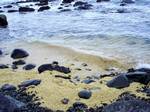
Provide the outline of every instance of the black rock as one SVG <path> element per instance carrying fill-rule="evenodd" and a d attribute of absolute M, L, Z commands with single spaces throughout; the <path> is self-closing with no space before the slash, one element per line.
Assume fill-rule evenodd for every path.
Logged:
<path fill-rule="evenodd" d="M 16 90 L 16 87 L 13 85 L 8 84 L 4 84 L 1 88 L 1 90 L 6 91 Z"/>
<path fill-rule="evenodd" d="M 0 112 L 16 112 L 16 110 L 17 110 L 25 105 L 24 103 L 20 102 L 17 100 L 9 96 L 5 96 L 0 93 Z"/>
<path fill-rule="evenodd" d="M 126 6 L 128 4 L 124 3 L 121 3 L 120 6 Z"/>
<path fill-rule="evenodd" d="M 0 13 L 3 13 L 5 11 L 1 10 L 0 9 Z"/>
<path fill-rule="evenodd" d="M 111 0 L 98 0 L 95 2 L 109 2 Z"/>
<path fill-rule="evenodd" d="M 38 12 L 50 9 L 50 7 L 48 6 L 43 6 L 39 8 L 38 11 Z"/>
<path fill-rule="evenodd" d="M 92 96 L 92 92 L 88 90 L 83 90 L 79 92 L 78 95 L 79 97 L 84 99 L 88 99 Z"/>
<path fill-rule="evenodd" d="M 8 13 L 18 12 L 18 10 L 15 10 L 11 9 L 13 10 L 8 10 Z"/>
<path fill-rule="evenodd" d="M 20 7 L 19 10 L 19 12 L 32 12 L 36 10 L 34 8 L 24 7 Z"/>
<path fill-rule="evenodd" d="M 144 84 L 146 84 L 147 85 L 150 81 L 150 73 L 142 72 L 135 71 L 137 72 L 131 72 L 126 74 L 126 76 L 130 81 L 137 82 Z"/>
<path fill-rule="evenodd" d="M 11 57 L 14 59 L 24 58 L 30 55 L 24 50 L 22 49 L 14 49 L 12 53 L 11 52 Z"/>
<path fill-rule="evenodd" d="M 81 1 L 76 1 L 78 2 L 75 2 L 73 6 L 76 7 L 77 6 L 81 6 L 89 3 Z"/>
<path fill-rule="evenodd" d="M 5 15 L 1 14 L 0 15 L 0 26 L 5 27 L 8 25 L 7 18 Z"/>
<path fill-rule="evenodd" d="M 19 61 L 14 61 L 13 64 L 16 65 L 23 65 L 27 63 L 23 60 L 17 60 Z"/>
<path fill-rule="evenodd" d="M 82 83 L 89 84 L 93 82 L 96 82 L 92 79 L 84 79 L 82 82 Z"/>
<path fill-rule="evenodd" d="M 23 69 L 26 70 L 31 70 L 35 68 L 37 66 L 34 64 L 28 64 L 24 66 Z"/>
<path fill-rule="evenodd" d="M 120 74 L 122 75 L 117 76 L 111 80 L 107 82 L 107 86 L 110 87 L 117 88 L 118 89 L 128 87 L 130 84 L 130 82 L 127 77 L 123 74 Z"/>
<path fill-rule="evenodd" d="M 18 69 L 17 65 L 14 65 L 14 64 L 10 67 L 13 69 Z"/>
<path fill-rule="evenodd" d="M 53 61 L 52 64 L 57 65 L 60 63 L 57 61 Z"/>
<path fill-rule="evenodd" d="M 117 9 L 117 13 L 129 13 L 129 11 L 126 11 L 128 10 L 121 8 L 123 9 Z"/>
<path fill-rule="evenodd" d="M 53 66 L 50 64 L 44 64 L 38 67 L 38 72 L 41 73 L 47 71 L 52 71 L 53 70 Z"/>
<path fill-rule="evenodd" d="M 34 85 L 35 86 L 39 85 L 41 82 L 42 81 L 38 79 L 34 79 L 32 80 L 28 80 L 23 82 L 19 85 L 17 86 L 20 87 L 26 87 Z"/>
<path fill-rule="evenodd" d="M 3 53 L 1 49 L 0 51 L 0 55 L 4 54 Z"/>
<path fill-rule="evenodd" d="M 48 0 L 39 0 L 40 2 L 40 4 L 47 5 L 48 5 Z"/>
<path fill-rule="evenodd" d="M 71 9 L 61 9 L 60 12 L 66 12 L 71 11 Z"/>
<path fill-rule="evenodd" d="M 89 107 L 85 104 L 80 102 L 75 102 L 72 107 L 71 107 L 66 111 L 69 112 L 89 112 L 85 110 L 89 109 L 87 108 Z"/>
<path fill-rule="evenodd" d="M 75 0 L 63 0 L 62 3 L 70 3 L 74 1 Z"/>
<path fill-rule="evenodd" d="M 4 6 L 4 8 L 12 8 L 14 6 L 10 5 L 6 5 L 8 6 Z"/>
<path fill-rule="evenodd" d="M 80 5 L 75 9 L 82 10 L 87 10 L 92 9 L 92 6 L 94 5 L 88 4 L 83 4 L 85 5 Z"/>
<path fill-rule="evenodd" d="M 126 3 L 129 4 L 132 3 L 136 3 L 132 0 L 122 0 L 121 4 L 122 3 Z"/>
<path fill-rule="evenodd" d="M 4 69 L 9 68 L 8 66 L 4 64 L 0 64 L 0 69 Z"/>

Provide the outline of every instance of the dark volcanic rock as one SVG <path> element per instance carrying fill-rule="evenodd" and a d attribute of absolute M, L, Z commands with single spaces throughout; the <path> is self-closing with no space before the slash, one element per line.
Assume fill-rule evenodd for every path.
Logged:
<path fill-rule="evenodd" d="M 0 65 L 0 69 L 4 69 L 9 68 L 7 65 L 1 64 Z"/>
<path fill-rule="evenodd" d="M 88 99 L 92 96 L 92 92 L 88 90 L 83 90 L 79 92 L 78 95 L 79 97 L 84 99 Z"/>
<path fill-rule="evenodd" d="M 28 80 L 23 82 L 18 86 L 21 87 L 26 87 L 34 85 L 35 86 L 39 85 L 41 82 L 42 81 L 38 79 L 34 79 L 32 80 Z"/>
<path fill-rule="evenodd" d="M 54 70 L 59 72 L 66 73 L 66 74 L 71 72 L 69 68 L 62 66 L 51 64 L 45 64 L 41 65 L 38 69 L 38 72 L 41 73 L 45 71 L 53 71 Z"/>
<path fill-rule="evenodd" d="M 10 5 L 6 5 L 8 6 L 4 6 L 4 8 L 12 8 L 14 6 Z"/>
<path fill-rule="evenodd" d="M 24 50 L 22 49 L 14 49 L 12 53 L 11 52 L 11 57 L 14 59 L 24 58 L 30 55 Z"/>
<path fill-rule="evenodd" d="M 71 107 L 66 111 L 69 112 L 89 112 L 87 111 L 88 107 L 86 104 L 79 102 L 75 102 L 72 107 Z"/>
<path fill-rule="evenodd" d="M 121 4 L 122 3 L 129 3 L 127 4 L 132 3 L 136 3 L 132 0 L 122 0 Z"/>
<path fill-rule="evenodd" d="M 24 66 L 23 69 L 26 70 L 31 70 L 35 68 L 37 66 L 34 64 L 28 64 Z"/>
<path fill-rule="evenodd" d="M 127 73 L 126 76 L 130 81 L 137 82 L 144 84 L 148 84 L 150 81 L 150 73 L 143 72 L 139 72 L 137 71 L 135 72 Z"/>
<path fill-rule="evenodd" d="M 24 7 L 20 7 L 19 10 L 19 12 L 32 12 L 36 10 L 34 8 Z"/>
<path fill-rule="evenodd" d="M 123 74 L 122 74 L 118 76 L 117 76 L 111 80 L 107 82 L 107 85 L 108 87 L 119 88 L 117 89 L 127 87 L 130 85 L 130 82 L 127 77 Z"/>
<path fill-rule="evenodd" d="M 42 11 L 50 9 L 50 7 L 48 6 L 43 6 L 38 9 L 39 12 Z"/>
<path fill-rule="evenodd" d="M 8 84 L 4 84 L 1 88 L 3 91 L 7 91 L 16 90 L 16 87 L 13 85 Z"/>
<path fill-rule="evenodd" d="M 0 112 L 17 112 L 15 111 L 24 106 L 24 103 L 20 102 L 17 100 L 9 96 L 5 96 L 1 94 L 0 95 Z"/>
<path fill-rule="evenodd" d="M 15 61 L 14 60 L 13 65 L 23 65 L 27 63 L 23 60 L 17 60 L 19 61 Z"/>
<path fill-rule="evenodd" d="M 18 10 L 10 9 L 12 10 L 8 10 L 8 13 L 18 12 Z"/>
<path fill-rule="evenodd" d="M 111 0 L 98 0 L 95 2 L 109 2 Z"/>
<path fill-rule="evenodd" d="M 7 18 L 5 15 L 1 14 L 0 15 L 0 26 L 5 27 L 8 25 Z"/>

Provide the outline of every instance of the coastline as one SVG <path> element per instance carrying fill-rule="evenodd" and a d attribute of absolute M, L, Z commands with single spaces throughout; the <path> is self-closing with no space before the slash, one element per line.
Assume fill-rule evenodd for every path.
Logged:
<path fill-rule="evenodd" d="M 122 89 L 116 89 L 107 87 L 106 84 L 107 81 L 112 79 L 112 77 L 109 77 L 103 78 L 97 81 L 90 84 L 79 83 L 77 84 L 72 83 L 68 80 L 59 78 L 56 78 L 55 75 L 63 75 L 65 74 L 54 71 L 48 71 L 38 75 L 37 68 L 31 71 L 26 71 L 22 70 L 22 66 L 19 66 L 19 69 L 15 70 L 8 69 L 6 70 L 0 70 L 0 85 L 6 84 L 7 83 L 12 84 L 17 86 L 17 85 L 26 80 L 33 79 L 39 79 L 43 82 L 38 86 L 33 88 L 29 88 L 28 92 L 29 91 L 37 91 L 37 95 L 43 98 L 41 102 L 45 102 L 41 105 L 54 110 L 58 110 L 58 109 L 66 111 L 75 101 L 79 101 L 87 104 L 88 106 L 93 107 L 97 105 L 100 105 L 104 103 L 109 103 L 114 100 L 117 99 L 120 94 L 124 92 L 129 91 L 134 94 L 138 96 L 147 97 L 143 94 L 137 92 L 136 89 L 141 87 L 144 86 L 138 83 L 134 83 L 129 87 Z M 24 59 L 27 63 L 32 63 L 36 64 L 37 67 L 42 64 L 46 63 L 50 63 L 54 61 L 58 61 L 60 65 L 62 65 L 70 68 L 71 69 L 71 73 L 64 75 L 67 76 L 71 76 L 71 78 L 76 77 L 74 76 L 79 76 L 82 81 L 85 77 L 97 74 L 101 74 L 110 73 L 113 71 L 106 71 L 106 69 L 113 68 L 118 68 L 119 70 L 118 72 L 122 72 L 128 68 L 130 66 L 126 66 L 120 63 L 115 60 L 111 60 L 100 57 L 87 54 L 83 54 L 83 53 L 71 50 L 71 49 L 58 46 L 50 45 L 43 43 L 36 42 L 32 43 L 24 43 L 20 42 L 20 43 L 10 47 L 8 52 L 12 51 L 12 49 L 16 48 L 20 48 L 24 49 L 29 52 L 30 56 Z M 93 91 L 92 97 L 88 100 L 82 99 L 79 98 L 77 94 L 81 89 L 87 89 Z M 8 54 L 1 57 L 0 58 L 1 63 L 11 65 L 12 61 L 13 61 L 10 57 L 10 53 L 8 53 Z M 64 98 L 66 98 L 70 99 L 69 104 L 65 105 L 60 101 Z M 89 66 L 86 66 L 86 67 L 81 64 L 85 63 Z M 81 70 L 78 69 L 80 68 Z M 116 70 L 114 71 L 117 72 Z"/>

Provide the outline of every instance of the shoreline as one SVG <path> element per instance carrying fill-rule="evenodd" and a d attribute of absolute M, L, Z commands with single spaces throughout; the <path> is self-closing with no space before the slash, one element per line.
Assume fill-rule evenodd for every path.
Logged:
<path fill-rule="evenodd" d="M 26 71 L 21 68 L 25 65 L 18 66 L 18 69 L 14 70 L 10 68 L 6 70 L 0 70 L 0 85 L 6 84 L 12 84 L 16 86 L 20 84 L 22 82 L 26 80 L 36 79 L 40 79 L 42 81 L 40 85 L 33 88 L 29 88 L 28 92 L 29 91 L 37 91 L 37 95 L 43 98 L 44 99 L 41 100 L 45 102 L 41 105 L 48 108 L 49 108 L 53 110 L 58 110 L 58 109 L 66 111 L 74 102 L 78 101 L 82 102 L 86 104 L 90 107 L 94 107 L 96 105 L 98 106 L 104 103 L 108 104 L 113 100 L 117 99 L 120 94 L 124 92 L 129 91 L 132 93 L 138 95 L 136 96 L 147 97 L 145 95 L 136 91 L 138 87 L 143 87 L 143 85 L 136 83 L 131 84 L 130 87 L 129 87 L 122 89 L 117 90 L 119 89 L 110 88 L 106 86 L 106 82 L 112 79 L 112 77 L 110 76 L 98 79 L 97 79 L 93 82 L 89 84 L 86 84 L 82 82 L 88 77 L 99 77 L 99 75 L 108 74 L 119 72 L 119 73 L 125 71 L 130 66 L 125 66 L 121 64 L 115 60 L 111 60 L 96 56 L 81 53 L 68 48 L 57 46 L 50 45 L 42 43 L 36 42 L 33 43 L 20 43 L 10 48 L 7 49 L 9 49 L 8 54 L 1 57 L 0 58 L 1 63 L 11 65 L 14 60 L 10 58 L 10 52 L 15 48 L 21 48 L 25 50 L 29 53 L 28 57 L 23 59 L 28 65 L 28 63 L 32 63 L 36 64 L 36 68 L 30 71 Z M 37 67 L 38 67 L 42 64 L 48 63 L 52 63 L 54 61 L 58 61 L 60 65 L 71 68 L 71 73 L 67 74 L 62 73 L 55 71 L 47 71 L 40 74 L 37 71 Z M 86 100 L 87 99 L 82 99 L 78 97 L 78 91 L 85 89 L 92 91 L 92 95 L 90 99 Z M 66 105 L 61 103 L 61 101 L 64 97 L 65 98 L 69 99 L 69 103 Z M 69 80 L 61 78 L 57 78 L 54 76 L 59 75 L 67 77 L 71 77 L 71 80 Z M 75 77 L 79 77 L 81 81 L 77 82 Z M 112 68 L 117 68 L 120 70 L 114 69 Z M 83 65 L 87 64 L 87 66 Z"/>

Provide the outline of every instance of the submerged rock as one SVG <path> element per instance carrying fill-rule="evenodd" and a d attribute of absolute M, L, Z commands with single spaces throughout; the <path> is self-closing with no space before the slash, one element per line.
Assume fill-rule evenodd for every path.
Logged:
<path fill-rule="evenodd" d="M 0 55 L 4 54 L 3 53 L 1 49 L 0 51 Z"/>
<path fill-rule="evenodd" d="M 19 12 L 32 12 L 36 10 L 34 8 L 24 7 L 20 7 L 19 10 Z"/>
<path fill-rule="evenodd" d="M 7 11 L 9 12 L 8 13 L 18 12 L 18 10 L 12 9 Z"/>
<path fill-rule="evenodd" d="M 14 49 L 11 54 L 11 58 L 15 59 L 24 58 L 30 55 L 24 50 L 22 49 Z"/>
<path fill-rule="evenodd" d="M 48 6 L 43 6 L 39 8 L 38 11 L 39 12 L 50 9 L 50 7 Z"/>
<path fill-rule="evenodd" d="M 0 26 L 5 27 L 8 25 L 7 18 L 5 15 L 1 14 L 0 15 Z"/>
<path fill-rule="evenodd" d="M 4 69 L 9 68 L 8 66 L 4 64 L 0 64 L 0 69 Z"/>
<path fill-rule="evenodd" d="M 127 4 L 132 3 L 136 3 L 132 0 L 122 0 L 121 4 L 122 3 L 129 3 Z"/>
<path fill-rule="evenodd" d="M 107 82 L 107 86 L 110 87 L 117 88 L 118 89 L 122 88 L 127 87 L 130 85 L 130 81 L 128 79 L 124 74 L 120 74 L 122 75 L 117 76 L 111 80 Z"/>
<path fill-rule="evenodd" d="M 31 70 L 35 68 L 37 66 L 34 64 L 28 64 L 24 66 L 23 69 L 26 70 Z"/>
<path fill-rule="evenodd" d="M 87 2 L 78 1 L 76 2 L 75 2 L 73 6 L 77 8 L 75 9 L 82 10 L 86 10 L 91 9 L 93 5 L 87 3 Z"/>
<path fill-rule="evenodd" d="M 34 79 L 32 80 L 28 80 L 23 82 L 19 85 L 17 86 L 22 87 L 26 87 L 34 85 L 35 86 L 39 85 L 41 82 L 42 81 L 38 79 Z"/>
<path fill-rule="evenodd" d="M 12 8 L 14 6 L 10 5 L 6 5 L 8 6 L 4 6 L 4 8 Z"/>
<path fill-rule="evenodd" d="M 109 2 L 111 0 L 98 0 L 95 2 Z"/>
<path fill-rule="evenodd" d="M 3 13 L 5 11 L 1 10 L 0 9 L 0 13 Z"/>
<path fill-rule="evenodd" d="M 78 95 L 79 97 L 84 99 L 88 99 L 92 96 L 92 92 L 88 90 L 83 90 L 79 92 Z"/>

